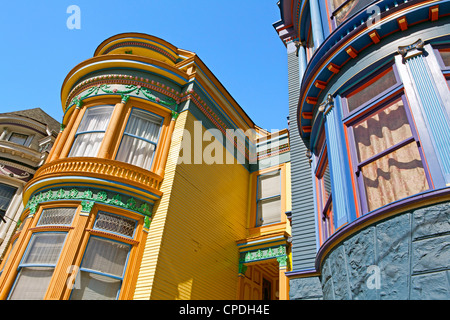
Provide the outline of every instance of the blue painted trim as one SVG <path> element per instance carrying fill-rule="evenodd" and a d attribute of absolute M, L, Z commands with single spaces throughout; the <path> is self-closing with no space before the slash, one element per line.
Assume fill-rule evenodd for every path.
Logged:
<path fill-rule="evenodd" d="M 309 0 L 310 7 L 311 21 L 311 25 L 313 37 L 314 45 L 315 49 L 317 50 L 324 41 L 324 35 L 322 27 L 322 22 L 320 14 L 320 10 L 318 0 Z"/>
<path fill-rule="evenodd" d="M 349 197 L 352 193 L 350 193 L 347 186 L 349 179 L 347 172 L 346 158 L 343 153 L 342 147 L 344 144 L 341 118 L 339 110 L 340 106 L 339 102 L 335 98 L 335 106 L 331 108 L 325 117 L 325 125 L 328 160 L 330 170 L 333 201 L 333 213 L 335 229 L 350 221 L 352 213 L 349 203 L 350 202 Z M 353 208 L 353 215 L 355 214 Z"/>
<path fill-rule="evenodd" d="M 407 60 L 406 63 L 408 66 L 416 88 L 426 123 L 433 143 L 438 155 L 438 160 L 444 175 L 445 183 L 450 183 L 450 120 L 449 115 L 435 87 L 426 64 L 423 56 L 417 56 Z"/>

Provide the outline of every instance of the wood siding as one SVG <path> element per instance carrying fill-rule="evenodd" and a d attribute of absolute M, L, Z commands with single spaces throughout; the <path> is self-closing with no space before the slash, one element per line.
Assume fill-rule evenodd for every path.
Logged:
<path fill-rule="evenodd" d="M 150 228 L 134 299 L 235 299 L 238 291 L 238 261 L 239 257 L 236 241 L 245 237 L 248 208 L 249 173 L 241 164 L 176 164 L 184 128 L 193 134 L 195 118 L 188 110 L 180 114 L 175 127 L 164 179 L 161 189 L 164 193 L 159 204 L 155 205 L 154 217 Z M 206 141 L 203 146 L 212 142 Z M 222 146 L 224 155 L 226 150 Z"/>
<path fill-rule="evenodd" d="M 292 229 L 293 245 L 292 254 L 293 270 L 304 270 L 314 268 L 314 264 L 316 253 L 316 244 L 313 188 L 311 170 L 307 159 L 305 153 L 307 149 L 298 131 L 297 120 L 297 109 L 300 91 L 299 72 L 299 61 L 294 51 L 288 54 L 288 84 L 289 96 L 290 144 L 292 196 Z"/>

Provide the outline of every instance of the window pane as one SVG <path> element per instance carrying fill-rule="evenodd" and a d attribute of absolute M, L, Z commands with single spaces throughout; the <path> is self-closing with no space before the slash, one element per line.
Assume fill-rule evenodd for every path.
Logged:
<path fill-rule="evenodd" d="M 4 211 L 8 211 L 7 210 L 11 201 L 13 197 L 16 192 L 17 188 L 4 184 L 0 184 L 0 210 Z"/>
<path fill-rule="evenodd" d="M 394 73 L 391 68 L 391 70 L 373 82 L 368 84 L 365 88 L 360 90 L 353 94 L 353 93 L 347 96 L 347 103 L 349 111 L 353 111 L 357 108 L 383 92 L 397 83 Z"/>
<path fill-rule="evenodd" d="M 94 228 L 116 233 L 122 234 L 129 237 L 133 236 L 135 225 L 136 227 L 136 221 L 134 220 L 119 216 L 106 213 L 107 212 L 99 212 L 95 223 Z"/>
<path fill-rule="evenodd" d="M 281 201 L 280 196 L 277 197 L 260 201 L 258 203 L 258 214 L 259 220 L 257 224 L 259 226 L 265 224 L 280 222 L 281 220 Z"/>
<path fill-rule="evenodd" d="M 76 137 L 68 157 L 80 157 L 84 156 L 89 157 L 95 157 L 97 154 L 104 136 L 104 134 L 114 109 L 114 106 L 105 105 L 107 106 L 100 106 L 92 107 L 87 109 L 77 130 Z M 101 131 L 99 132 L 90 132 L 92 131 Z"/>
<path fill-rule="evenodd" d="M 89 131 L 105 131 L 108 124 L 114 108 L 113 106 L 99 106 L 97 107 L 92 107 L 87 109 L 80 124 L 78 128 L 77 133 Z"/>
<path fill-rule="evenodd" d="M 368 209 L 371 211 L 392 202 L 418 193 L 426 190 L 429 188 L 416 142 L 413 142 L 363 167 L 362 172 L 366 193 Z"/>
<path fill-rule="evenodd" d="M 24 145 L 28 137 L 28 135 L 21 134 L 17 133 L 12 133 L 9 139 L 9 141 L 17 144 Z"/>
<path fill-rule="evenodd" d="M 42 213 L 37 226 L 46 225 L 70 225 L 75 214 L 77 208 L 51 208 L 49 209 L 45 209 Z"/>
<path fill-rule="evenodd" d="M 161 118 L 143 110 L 133 109 L 132 113 L 130 117 L 117 155 L 116 160 L 126 162 L 146 169 L 150 169 L 159 134 L 161 123 Z"/>
<path fill-rule="evenodd" d="M 89 241 L 81 267 L 117 276 L 122 277 L 126 261 L 130 247 L 125 244 L 105 239 L 95 237 L 91 237 Z"/>
<path fill-rule="evenodd" d="M 77 136 L 70 152 L 69 157 L 84 157 L 82 156 L 91 157 L 95 157 L 97 154 L 104 136 L 103 132 L 99 133 L 88 133 L 82 134 Z"/>
<path fill-rule="evenodd" d="M 98 274 L 81 271 L 80 276 L 80 286 L 78 287 L 75 285 L 70 298 L 72 300 L 115 300 L 117 296 L 119 290 L 121 286 L 121 280 L 109 277 L 103 276 Z"/>
<path fill-rule="evenodd" d="M 161 124 L 161 118 L 154 115 L 148 112 L 142 110 L 134 109 L 131 115 L 125 132 L 130 134 L 136 136 L 140 137 L 146 140 L 149 140 L 156 143 L 158 137 L 159 131 Z"/>
<path fill-rule="evenodd" d="M 379 153 L 412 136 L 412 133 L 402 100 L 401 99 L 354 126 L 354 135 L 359 163 Z"/>
<path fill-rule="evenodd" d="M 66 233 L 46 233 L 38 233 L 33 235 L 28 245 L 25 256 L 23 260 L 22 264 L 56 264 L 64 242 Z"/>
<path fill-rule="evenodd" d="M 44 297 L 53 273 L 54 268 L 50 267 L 26 267 L 21 269 L 18 276 L 10 297 L 8 298 L 11 300 L 42 300 Z"/>
<path fill-rule="evenodd" d="M 258 176 L 258 199 L 261 199 L 281 194 L 281 184 L 280 171 L 270 173 Z"/>

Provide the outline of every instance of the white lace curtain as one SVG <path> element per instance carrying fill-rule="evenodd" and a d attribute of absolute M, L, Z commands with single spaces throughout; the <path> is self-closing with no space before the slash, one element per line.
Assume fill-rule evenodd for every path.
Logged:
<path fill-rule="evenodd" d="M 126 162 L 146 169 L 150 169 L 158 138 L 162 122 L 161 118 L 148 112 L 134 108 L 129 120 L 117 155 L 116 160 Z"/>
<path fill-rule="evenodd" d="M 104 136 L 108 124 L 114 108 L 114 106 L 107 105 L 103 106 L 98 106 L 87 109 L 79 126 L 77 131 L 75 140 L 69 155 L 69 157 L 95 157 L 97 154 Z"/>

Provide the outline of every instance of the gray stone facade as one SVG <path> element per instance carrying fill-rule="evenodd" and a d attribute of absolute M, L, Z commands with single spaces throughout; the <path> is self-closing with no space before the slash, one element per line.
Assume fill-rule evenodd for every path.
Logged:
<path fill-rule="evenodd" d="M 446 202 L 417 209 L 380 221 L 352 235 L 335 247 L 325 258 L 321 266 L 321 276 L 315 278 L 291 279 L 290 284 L 291 288 L 290 295 L 291 300 L 317 298 L 321 298 L 319 292 L 321 287 L 324 300 L 450 300 L 450 203 Z"/>

